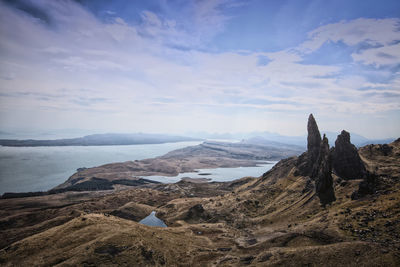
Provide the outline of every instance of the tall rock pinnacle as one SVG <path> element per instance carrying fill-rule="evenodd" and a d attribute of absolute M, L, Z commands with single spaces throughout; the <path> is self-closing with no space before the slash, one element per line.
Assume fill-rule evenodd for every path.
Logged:
<path fill-rule="evenodd" d="M 321 144 L 321 137 L 317 124 L 313 115 L 314 114 L 310 114 L 308 120 L 307 129 L 308 133 L 307 142 L 307 148 L 310 153 L 310 151 L 314 151 L 318 152 Z"/>
<path fill-rule="evenodd" d="M 333 179 L 331 174 L 332 170 L 332 163 L 328 140 L 325 135 L 322 140 L 316 121 L 311 113 L 308 118 L 307 131 L 308 129 L 307 145 L 307 151 L 300 156 L 297 161 L 298 174 L 305 176 L 309 176 L 315 183 L 315 191 L 319 198 L 322 205 L 328 204 L 336 200 L 333 185 Z"/>
<path fill-rule="evenodd" d="M 308 156 L 307 165 L 307 169 L 310 175 L 313 176 L 313 174 L 315 167 L 314 167 L 318 159 L 320 151 L 321 141 L 321 136 L 316 122 L 313 115 L 311 114 L 310 113 L 308 120 L 307 129 L 308 133 L 307 142 L 307 152 Z"/>

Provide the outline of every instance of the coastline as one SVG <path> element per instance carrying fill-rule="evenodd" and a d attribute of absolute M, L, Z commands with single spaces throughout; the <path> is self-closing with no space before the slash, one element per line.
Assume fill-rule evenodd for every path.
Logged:
<path fill-rule="evenodd" d="M 102 182 L 106 181 L 111 182 L 118 180 L 125 180 L 136 181 L 151 176 L 158 176 L 173 177 L 183 173 L 187 173 L 194 172 L 199 169 L 233 168 L 238 167 L 254 167 L 263 162 L 276 161 L 289 156 L 294 156 L 300 153 L 299 151 L 281 150 L 276 148 L 263 146 L 238 143 L 212 142 L 205 142 L 196 146 L 191 146 L 171 151 L 162 156 L 153 158 L 108 164 L 92 168 L 83 169 L 75 173 L 65 182 L 52 189 L 55 190 L 67 190 L 81 183 L 96 183 L 96 179 Z"/>

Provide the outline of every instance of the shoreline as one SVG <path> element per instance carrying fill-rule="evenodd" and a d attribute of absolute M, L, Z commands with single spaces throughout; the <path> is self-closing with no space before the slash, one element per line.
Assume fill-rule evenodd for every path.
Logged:
<path fill-rule="evenodd" d="M 114 190 L 118 187 L 127 188 L 134 186 L 148 186 L 158 181 L 145 181 L 154 176 L 173 177 L 185 173 L 196 172 L 197 171 L 208 173 L 208 170 L 201 171 L 201 169 L 231 168 L 242 167 L 256 167 L 262 164 L 270 163 L 270 161 L 277 161 L 285 157 L 299 154 L 299 151 L 289 151 L 271 147 L 238 143 L 214 142 L 204 142 L 198 145 L 190 146 L 173 150 L 161 156 L 138 160 L 105 164 L 97 167 L 89 168 L 80 168 L 66 180 L 60 184 L 47 191 L 15 192 L 4 192 L 3 197 L 10 197 L 27 196 L 51 194 L 59 192 L 70 191 Z M 159 179 L 158 182 L 164 182 Z"/>

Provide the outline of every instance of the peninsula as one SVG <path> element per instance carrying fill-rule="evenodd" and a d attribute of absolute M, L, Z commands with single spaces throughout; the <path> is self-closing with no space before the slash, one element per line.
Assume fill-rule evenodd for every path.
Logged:
<path fill-rule="evenodd" d="M 9 139 L 0 139 L 0 146 L 23 147 L 52 146 L 94 146 L 117 145 L 126 145 L 149 144 L 156 144 L 187 141 L 198 141 L 203 139 L 197 138 L 160 134 L 149 134 L 141 133 L 127 134 L 110 133 L 106 134 L 95 134 L 77 138 L 47 140 L 37 140 L 29 139 L 25 140 Z"/>

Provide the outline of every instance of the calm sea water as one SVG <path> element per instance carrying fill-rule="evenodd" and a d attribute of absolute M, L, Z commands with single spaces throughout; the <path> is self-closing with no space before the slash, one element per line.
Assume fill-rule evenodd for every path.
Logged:
<path fill-rule="evenodd" d="M 93 167 L 114 162 L 122 162 L 132 160 L 138 160 L 160 156 L 170 151 L 181 148 L 201 144 L 200 140 L 195 142 L 183 142 L 159 144 L 137 145 L 113 146 L 80 146 L 46 147 L 4 147 L 0 146 L 0 194 L 7 192 L 15 192 L 46 191 L 62 183 L 75 173 L 77 168 L 84 167 Z"/>
<path fill-rule="evenodd" d="M 255 167 L 245 167 L 225 168 L 205 169 L 201 169 L 195 170 L 198 172 L 191 172 L 181 173 L 178 175 L 173 177 L 161 176 L 142 176 L 144 178 L 161 182 L 166 183 L 174 183 L 179 181 L 183 178 L 187 177 L 192 178 L 205 178 L 210 179 L 210 181 L 224 182 L 233 180 L 248 176 L 258 177 L 272 168 L 272 167 L 278 162 L 274 161 L 267 164 L 262 163 Z"/>
<path fill-rule="evenodd" d="M 64 182 L 81 167 L 93 167 L 114 162 L 121 162 L 155 157 L 163 155 L 170 151 L 184 147 L 197 145 L 201 143 L 199 140 L 195 142 L 184 142 L 160 144 L 113 146 L 74 146 L 52 147 L 4 147 L 0 146 L 0 194 L 7 192 L 15 192 L 46 191 Z M 182 177 L 201 178 L 209 178 L 215 181 L 228 181 L 247 176 L 251 176 L 258 177 L 271 168 L 275 162 L 272 164 L 263 164 L 257 167 L 222 168 L 212 169 L 202 169 L 197 172 L 180 174 L 175 177 L 149 176 L 144 178 L 156 180 L 162 182 L 178 182 Z M 211 173 L 211 175 L 203 176 L 198 173 Z"/>

